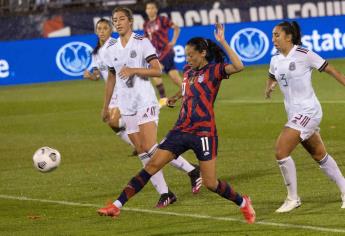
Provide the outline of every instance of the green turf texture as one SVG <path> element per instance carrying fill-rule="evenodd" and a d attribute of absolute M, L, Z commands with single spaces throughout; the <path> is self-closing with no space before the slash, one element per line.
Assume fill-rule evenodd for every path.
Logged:
<path fill-rule="evenodd" d="M 286 116 L 279 88 L 275 91 L 271 100 L 265 100 L 263 95 L 267 76 L 268 65 L 251 67 L 223 82 L 215 106 L 219 140 L 217 168 L 218 177 L 229 181 L 236 191 L 250 195 L 257 213 L 258 224 L 248 225 L 239 221 L 229 221 L 213 218 L 203 219 L 185 216 L 189 214 L 204 216 L 221 217 L 242 220 L 242 216 L 235 205 L 202 188 L 201 193 L 193 197 L 187 175 L 169 166 L 165 167 L 164 174 L 169 186 L 177 195 L 179 201 L 165 209 L 154 209 L 159 196 L 150 184 L 127 204 L 127 208 L 182 214 L 178 216 L 123 210 L 120 217 L 116 220 L 96 215 L 97 206 L 103 206 L 107 201 L 115 198 L 133 175 L 141 169 L 141 162 L 135 157 L 129 157 L 132 149 L 121 141 L 101 120 L 104 83 L 83 80 L 20 86 L 0 87 L 0 195 L 91 204 L 95 206 L 75 206 L 0 198 L 0 235 L 149 235 L 153 236 L 202 235 L 320 235 L 341 234 L 310 229 L 293 228 L 293 224 L 345 231 L 345 209 L 340 209 L 341 202 L 339 190 L 320 170 L 318 166 L 300 146 L 293 153 L 297 168 L 299 194 L 303 203 L 301 207 L 288 214 L 274 214 L 286 196 L 285 187 L 274 157 L 274 143 L 286 120 Z M 336 160 L 340 168 L 345 172 L 345 88 L 326 74 L 315 71 L 313 75 L 313 83 L 325 115 L 321 124 L 321 133 L 328 151 Z M 62 155 L 61 167 L 51 173 L 43 174 L 33 168 L 32 155 L 40 146 L 50 146 L 58 149 Z M 159 126 L 159 139 L 163 139 L 176 120 L 180 106 L 173 109 L 165 108 L 161 110 Z M 330 62 L 344 73 L 345 60 L 335 60 Z M 164 78 L 168 94 L 173 95 L 175 88 L 169 79 Z M 184 157 L 195 163 L 196 159 L 192 152 L 187 152 Z M 283 223 L 286 227 L 261 224 L 259 222 Z"/>

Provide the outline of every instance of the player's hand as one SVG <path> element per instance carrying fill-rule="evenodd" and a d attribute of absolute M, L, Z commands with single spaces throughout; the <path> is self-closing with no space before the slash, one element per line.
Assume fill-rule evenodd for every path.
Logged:
<path fill-rule="evenodd" d="M 122 79 L 126 79 L 134 75 L 134 70 L 135 69 L 126 66 L 122 67 L 122 68 L 119 73 L 120 78 Z"/>
<path fill-rule="evenodd" d="M 83 78 L 86 79 L 90 79 L 91 81 L 92 77 L 90 71 L 86 70 L 85 70 L 83 74 Z"/>
<path fill-rule="evenodd" d="M 177 100 L 176 96 L 172 96 L 174 97 L 169 97 L 167 101 L 167 106 L 170 108 L 174 108 L 176 106 L 176 102 Z"/>
<path fill-rule="evenodd" d="M 272 83 L 270 87 L 266 88 L 265 93 L 265 99 L 270 99 L 271 97 L 272 92 L 274 91 L 277 84 L 278 83 Z"/>
<path fill-rule="evenodd" d="M 108 122 L 110 118 L 109 115 L 108 109 L 107 108 L 103 108 L 101 113 L 101 117 L 103 121 L 104 122 Z"/>
<path fill-rule="evenodd" d="M 215 28 L 214 33 L 215 39 L 219 42 L 221 42 L 225 40 L 225 35 L 224 37 L 225 31 L 225 30 L 223 25 L 219 23 L 217 23 L 215 24 L 216 30 Z"/>

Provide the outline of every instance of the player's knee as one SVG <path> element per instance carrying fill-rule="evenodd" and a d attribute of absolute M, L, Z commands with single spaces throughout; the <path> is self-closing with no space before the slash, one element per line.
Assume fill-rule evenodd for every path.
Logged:
<path fill-rule="evenodd" d="M 119 124 L 118 119 L 111 119 L 108 121 L 108 125 L 112 128 L 119 128 Z"/>
<path fill-rule="evenodd" d="M 276 147 L 275 152 L 275 156 L 277 160 L 280 160 L 285 158 L 291 154 L 287 152 L 287 151 L 280 147 Z"/>
<path fill-rule="evenodd" d="M 327 153 L 325 149 L 326 148 L 320 147 L 319 147 L 314 150 L 313 151 L 311 154 L 312 158 L 317 161 L 322 160 L 325 156 Z"/>
<path fill-rule="evenodd" d="M 156 162 L 151 160 L 146 164 L 145 169 L 146 171 L 150 173 L 155 173 L 159 171 L 162 167 Z"/>

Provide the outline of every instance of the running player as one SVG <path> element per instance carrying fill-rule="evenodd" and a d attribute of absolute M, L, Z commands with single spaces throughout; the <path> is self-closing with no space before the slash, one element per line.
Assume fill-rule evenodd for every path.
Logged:
<path fill-rule="evenodd" d="M 150 0 L 145 3 L 146 12 L 148 19 L 144 23 L 144 30 L 145 36 L 149 38 L 154 47 L 156 48 L 160 62 L 163 67 L 163 71 L 168 75 L 175 85 L 181 88 L 181 78 L 179 73 L 176 68 L 174 60 L 175 54 L 173 48 L 178 38 L 181 29 L 168 18 L 164 16 L 158 16 L 158 12 L 159 8 L 157 2 L 152 0 Z M 161 98 L 158 103 L 161 107 L 166 105 L 167 100 L 162 78 L 160 77 L 153 77 L 152 79 L 156 86 Z M 173 37 L 169 42 L 169 29 L 173 27 Z"/>
<path fill-rule="evenodd" d="M 269 98 L 273 90 L 274 86 L 278 83 L 284 97 L 285 108 L 288 116 L 288 120 L 280 134 L 276 142 L 275 155 L 287 189 L 287 197 L 284 203 L 275 211 L 279 213 L 289 212 L 301 205 L 301 201 L 297 191 L 297 181 L 295 164 L 291 156 L 292 152 L 300 142 L 304 148 L 305 148 L 327 176 L 336 183 L 341 193 L 342 203 L 341 208 L 345 208 L 345 180 L 335 161 L 330 154 L 328 154 L 319 132 L 319 127 L 322 117 L 322 111 L 321 106 L 314 92 L 311 81 L 312 70 L 316 69 L 320 72 L 324 71 L 330 75 L 343 85 L 345 85 L 345 76 L 338 71 L 325 60 L 315 53 L 305 48 L 301 47 L 301 37 L 300 28 L 296 21 L 290 22 L 285 21 L 274 26 L 272 40 L 278 52 L 278 53 L 272 57 L 269 70 L 269 77 L 266 88 L 266 97 Z"/>
<path fill-rule="evenodd" d="M 147 165 L 135 176 L 129 182 L 115 202 L 105 207 L 98 210 L 98 214 L 113 217 L 119 216 L 121 207 L 132 197 L 142 189 L 152 176 L 165 166 L 166 164 L 186 151 L 192 149 L 198 158 L 203 179 L 203 183 L 208 189 L 226 199 L 232 201 L 239 206 L 247 222 L 251 224 L 255 222 L 255 212 L 253 208 L 249 197 L 238 194 L 226 181 L 217 179 L 216 174 L 216 161 L 218 140 L 213 107 L 222 79 L 226 79 L 232 74 L 239 72 L 243 69 L 243 65 L 239 58 L 230 47 L 224 37 L 224 30 L 222 25 L 217 24 L 215 35 L 216 40 L 222 45 L 226 53 L 216 44 L 210 40 L 198 37 L 190 39 L 187 43 L 186 48 L 186 53 L 188 65 L 184 68 L 184 78 L 182 86 L 182 93 L 176 95 L 168 101 L 168 105 L 173 105 L 177 100 L 183 96 L 182 105 L 179 117 L 174 127 L 160 144 L 158 149 Z M 227 56 L 233 64 L 223 63 Z"/>

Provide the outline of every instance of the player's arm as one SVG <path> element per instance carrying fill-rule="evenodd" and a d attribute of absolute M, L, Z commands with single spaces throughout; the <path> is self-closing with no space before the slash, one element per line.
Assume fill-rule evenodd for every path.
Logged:
<path fill-rule="evenodd" d="M 268 80 L 267 78 L 265 93 L 265 98 L 267 99 L 271 98 L 271 94 L 274 90 L 277 84 L 277 81 L 271 77 L 269 76 Z"/>
<path fill-rule="evenodd" d="M 175 103 L 181 98 L 182 98 L 182 92 L 181 87 L 178 92 L 174 95 L 173 96 L 168 98 L 167 102 L 167 106 L 170 107 L 175 107 Z"/>
<path fill-rule="evenodd" d="M 121 70 L 119 74 L 121 77 L 122 78 L 128 78 L 134 75 L 138 75 L 137 76 L 146 78 L 149 77 L 160 77 L 162 73 L 160 64 L 158 59 L 156 55 L 155 54 L 150 56 L 145 60 L 150 64 L 149 68 L 132 68 L 124 66 Z"/>
<path fill-rule="evenodd" d="M 112 66 L 109 70 L 108 77 L 106 82 L 105 91 L 104 102 L 102 112 L 102 118 L 104 122 L 107 122 L 109 118 L 108 109 L 115 85 L 116 81 L 116 73 L 114 68 Z"/>
<path fill-rule="evenodd" d="M 325 68 L 324 71 L 330 75 L 334 78 L 340 83 L 345 86 L 345 75 L 343 74 L 334 67 L 332 65 L 328 64 Z"/>
<path fill-rule="evenodd" d="M 221 44 L 229 58 L 232 64 L 227 65 L 225 68 L 226 73 L 229 75 L 242 71 L 244 68 L 244 66 L 242 62 L 236 53 L 231 48 L 225 39 L 224 34 L 224 28 L 222 24 L 217 23 L 216 25 L 216 29 L 214 33 L 216 40 Z"/>
<path fill-rule="evenodd" d="M 180 30 L 179 26 L 178 26 L 175 24 L 174 24 L 170 27 L 173 28 L 173 36 L 170 42 L 169 43 L 169 44 L 171 47 L 175 45 L 180 34 Z"/>

